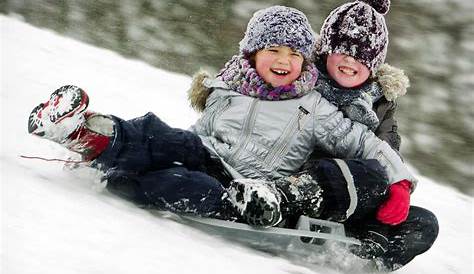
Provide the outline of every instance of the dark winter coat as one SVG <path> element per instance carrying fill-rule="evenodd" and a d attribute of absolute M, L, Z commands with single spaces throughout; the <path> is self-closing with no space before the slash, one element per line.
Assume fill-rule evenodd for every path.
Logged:
<path fill-rule="evenodd" d="M 378 70 L 375 77 L 372 81 L 375 81 L 383 91 L 383 97 L 373 102 L 373 110 L 376 114 L 379 121 L 379 125 L 375 130 L 375 134 L 382 140 L 386 141 L 394 150 L 399 151 L 401 143 L 401 138 L 398 132 L 398 124 L 395 116 L 398 105 L 396 99 L 406 94 L 409 84 L 409 80 L 403 71 L 387 64 L 382 64 Z"/>
<path fill-rule="evenodd" d="M 396 99 L 406 94 L 409 84 L 409 80 L 405 75 L 403 71 L 399 69 L 386 64 L 381 65 L 375 76 L 359 87 L 355 88 L 345 88 L 341 87 L 333 80 L 328 75 L 323 61 L 317 61 L 316 65 L 321 73 L 316 88 L 327 100 L 339 107 L 348 118 L 366 125 L 374 131 L 379 138 L 387 142 L 393 148 L 398 151 L 400 146 L 400 137 L 397 131 L 397 122 L 394 115 L 397 108 Z"/>
<path fill-rule="evenodd" d="M 398 106 L 396 99 L 406 94 L 409 84 L 409 80 L 402 70 L 391 66 L 387 64 L 383 64 L 378 71 L 375 78 L 370 81 L 375 81 L 383 91 L 384 96 L 374 101 L 372 110 L 374 111 L 379 121 L 379 123 L 374 132 L 380 139 L 388 143 L 394 150 L 399 151 L 401 143 L 401 138 L 398 132 L 398 124 L 395 115 Z M 315 151 L 301 169 L 306 170 L 318 160 L 324 158 L 330 158 L 334 156 L 320 151 Z"/>
<path fill-rule="evenodd" d="M 380 122 L 379 125 L 375 131 L 375 134 L 382 140 L 386 141 L 394 150 L 399 151 L 401 143 L 401 138 L 398 132 L 398 124 L 395 115 L 398 105 L 396 101 L 389 101 L 385 98 L 382 98 L 375 102 L 373 108 Z"/>

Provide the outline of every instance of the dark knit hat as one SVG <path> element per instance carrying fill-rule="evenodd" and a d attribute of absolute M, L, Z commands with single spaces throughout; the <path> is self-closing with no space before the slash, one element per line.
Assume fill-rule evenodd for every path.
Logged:
<path fill-rule="evenodd" d="M 294 8 L 282 6 L 273 6 L 268 8 L 262 9 L 254 13 L 248 24 L 244 38 L 239 42 L 240 49 L 240 53 L 248 56 L 259 50 L 275 46 L 287 46 L 301 53 L 307 61 L 311 59 L 314 50 L 315 34 L 311 27 L 307 18 L 302 12 Z"/>
<path fill-rule="evenodd" d="M 372 74 L 375 74 L 379 66 L 385 61 L 388 44 L 388 31 L 385 22 L 384 15 L 388 12 L 390 4 L 390 0 L 364 0 L 347 3 L 338 7 L 331 12 L 324 22 L 320 32 L 320 37 L 316 47 L 316 55 L 320 56 L 328 54 L 337 53 L 345 54 L 351 56 L 368 67 Z"/>

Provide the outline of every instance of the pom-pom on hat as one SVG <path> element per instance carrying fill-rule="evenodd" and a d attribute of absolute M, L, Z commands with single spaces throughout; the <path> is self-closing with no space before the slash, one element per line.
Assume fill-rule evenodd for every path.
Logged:
<path fill-rule="evenodd" d="M 315 38 L 315 34 L 311 27 L 307 18 L 302 12 L 294 8 L 282 6 L 273 6 L 255 12 L 253 16 L 248 23 L 244 38 L 240 41 L 239 45 L 240 53 L 245 56 L 249 56 L 259 50 L 275 46 L 287 46 L 301 53 L 307 61 L 311 59 L 314 50 Z"/>
<path fill-rule="evenodd" d="M 338 7 L 331 12 L 324 22 L 320 32 L 320 37 L 316 47 L 316 55 L 320 56 L 335 53 L 345 54 L 351 56 L 368 67 L 372 74 L 375 74 L 380 65 L 384 63 L 386 56 L 388 44 L 388 32 L 385 21 L 384 16 L 388 12 L 390 5 L 390 0 L 362 0 L 344 4 Z"/>

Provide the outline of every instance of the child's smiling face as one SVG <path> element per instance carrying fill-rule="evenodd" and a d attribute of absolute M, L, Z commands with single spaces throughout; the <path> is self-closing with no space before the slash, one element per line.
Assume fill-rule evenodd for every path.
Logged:
<path fill-rule="evenodd" d="M 361 63 L 352 57 L 347 55 L 335 53 L 328 55 L 326 65 L 327 70 L 332 79 L 336 81 L 340 86 L 347 88 L 352 88 L 360 85 L 366 81 L 370 75 L 370 72 L 366 65 Z"/>
<path fill-rule="evenodd" d="M 255 54 L 255 65 L 257 73 L 268 83 L 275 87 L 291 84 L 294 81 L 300 76 L 304 59 L 301 53 L 297 52 L 286 46 L 279 46 L 277 47 L 272 47 L 260 50 Z"/>

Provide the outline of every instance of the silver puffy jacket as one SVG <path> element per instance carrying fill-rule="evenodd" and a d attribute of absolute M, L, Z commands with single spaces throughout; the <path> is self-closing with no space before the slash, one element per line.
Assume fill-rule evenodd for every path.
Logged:
<path fill-rule="evenodd" d="M 321 149 L 337 158 L 348 158 L 377 159 L 386 169 L 390 182 L 394 183 L 406 179 L 415 185 L 417 180 L 408 170 L 396 152 L 392 150 L 388 144 L 375 136 L 366 126 L 343 117 L 342 113 L 333 105 L 326 100 L 316 91 L 311 92 L 300 98 L 280 101 L 266 101 L 240 94 L 229 90 L 223 82 L 217 80 L 209 81 L 205 85 L 213 90 L 207 99 L 203 115 L 191 129 L 200 136 L 205 146 L 213 153 L 220 158 L 228 170 L 235 177 L 274 179 L 296 173 L 307 160 L 312 151 L 316 149 Z"/>

